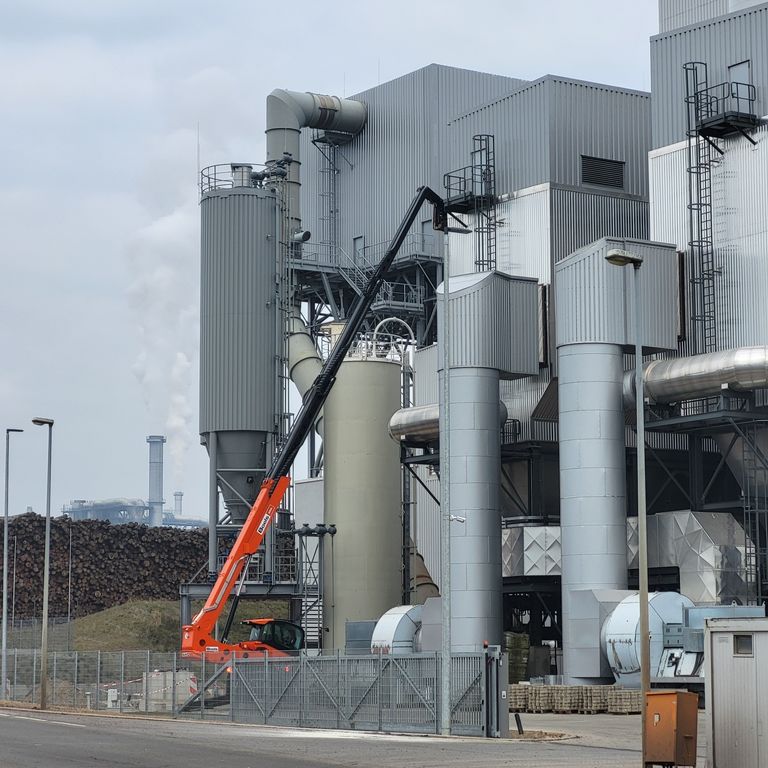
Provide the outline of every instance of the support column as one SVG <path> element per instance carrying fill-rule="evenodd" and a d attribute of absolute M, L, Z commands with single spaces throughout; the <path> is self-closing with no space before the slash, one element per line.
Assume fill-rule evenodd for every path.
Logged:
<path fill-rule="evenodd" d="M 450 433 L 451 437 L 450 476 L 451 519 L 450 526 L 451 554 L 451 652 L 470 652 L 482 650 L 484 642 L 500 645 L 502 640 L 501 528 L 499 503 L 500 467 L 499 406 L 499 371 L 487 368 L 452 368 L 450 372 Z"/>
<path fill-rule="evenodd" d="M 218 493 L 217 462 L 217 449 L 218 437 L 216 432 L 212 431 L 207 434 L 207 443 L 209 458 L 209 515 L 208 538 L 208 569 L 209 575 L 216 575 L 218 571 L 218 544 L 217 533 L 219 497 Z"/>
<path fill-rule="evenodd" d="M 591 343 L 567 345 L 559 348 L 559 434 L 562 558 L 562 623 L 565 673 L 573 682 L 586 683 L 601 678 L 600 622 L 599 605 L 591 590 L 627 589 L 625 420 L 622 399 L 622 353 L 619 345 Z"/>

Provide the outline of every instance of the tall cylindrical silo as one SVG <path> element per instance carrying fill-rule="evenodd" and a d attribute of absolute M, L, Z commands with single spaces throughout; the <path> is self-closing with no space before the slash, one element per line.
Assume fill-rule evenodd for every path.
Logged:
<path fill-rule="evenodd" d="M 201 199 L 200 432 L 212 461 L 224 501 L 234 523 L 244 520 L 255 497 L 270 459 L 272 436 L 275 430 L 275 402 L 277 343 L 277 200 L 272 192 L 247 185 L 208 190 Z"/>
<path fill-rule="evenodd" d="M 401 602 L 402 525 L 401 518 L 399 449 L 388 434 L 389 420 L 401 404 L 401 368 L 399 363 L 387 360 L 351 358 L 344 362 L 324 409 L 324 495 L 325 521 L 337 525 L 337 535 L 324 539 L 324 647 L 343 648 L 345 640 L 345 621 L 375 619 Z"/>

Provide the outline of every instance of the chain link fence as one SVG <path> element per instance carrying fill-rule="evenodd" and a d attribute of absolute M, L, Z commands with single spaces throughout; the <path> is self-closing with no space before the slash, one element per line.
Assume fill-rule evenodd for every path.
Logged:
<path fill-rule="evenodd" d="M 350 656 L 336 655 L 241 659 L 222 665 L 205 658 L 186 659 L 175 653 L 143 651 L 107 652 L 56 651 L 48 654 L 47 706 L 53 708 L 230 720 L 235 722 L 324 728 L 425 733 L 438 733 L 440 724 L 440 657 L 435 655 L 386 656 Z M 486 719 L 486 686 L 484 654 L 461 654 L 452 658 L 452 734 L 484 735 Z M 8 652 L 8 675 L 1 698 L 30 705 L 40 703 L 40 653 L 36 650 L 13 650 Z"/>

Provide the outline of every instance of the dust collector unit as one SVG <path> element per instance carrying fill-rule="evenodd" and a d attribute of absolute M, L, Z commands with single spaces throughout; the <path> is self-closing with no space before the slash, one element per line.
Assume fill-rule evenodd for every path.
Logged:
<path fill-rule="evenodd" d="M 231 185 L 207 190 L 201 199 L 200 434 L 216 473 L 222 497 L 233 522 L 243 522 L 257 493 L 270 457 L 271 436 L 275 429 L 275 402 L 277 343 L 276 293 L 277 289 L 277 203 L 275 194 L 268 190 L 250 186 L 245 175 L 238 187 L 238 175 L 234 166 Z"/>

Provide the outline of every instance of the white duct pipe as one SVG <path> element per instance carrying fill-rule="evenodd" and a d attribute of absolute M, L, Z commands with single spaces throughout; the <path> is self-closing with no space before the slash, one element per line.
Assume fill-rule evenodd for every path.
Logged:
<path fill-rule="evenodd" d="M 289 156 L 291 161 L 287 168 L 287 194 L 291 235 L 301 229 L 300 194 L 300 131 L 305 127 L 341 132 L 354 135 L 360 132 L 366 123 L 367 109 L 364 103 L 348 99 L 306 92 L 299 92 L 276 89 L 266 99 L 266 122 L 267 166 L 273 165 Z"/>

